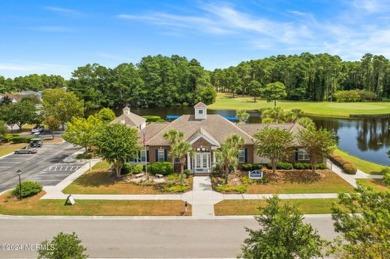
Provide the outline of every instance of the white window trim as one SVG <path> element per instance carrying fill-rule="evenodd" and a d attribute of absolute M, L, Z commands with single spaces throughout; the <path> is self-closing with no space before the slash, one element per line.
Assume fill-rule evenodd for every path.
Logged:
<path fill-rule="evenodd" d="M 158 154 L 157 152 L 158 157 L 157 155 L 157 160 L 158 162 L 165 161 L 165 150 L 163 149 L 158 149 Z"/>
<path fill-rule="evenodd" d="M 302 149 L 298 149 L 297 160 L 298 161 L 306 161 L 310 160 L 310 158 L 306 151 L 307 150 Z"/>
<path fill-rule="evenodd" d="M 241 163 L 245 163 L 245 147 L 244 149 L 240 149 L 240 150 L 238 154 L 238 162 Z"/>

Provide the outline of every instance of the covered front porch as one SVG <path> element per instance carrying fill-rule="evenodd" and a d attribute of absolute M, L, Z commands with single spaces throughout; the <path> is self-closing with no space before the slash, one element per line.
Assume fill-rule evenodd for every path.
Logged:
<path fill-rule="evenodd" d="M 212 168 L 216 163 L 216 156 L 214 151 L 200 151 L 202 150 L 194 152 L 192 155 L 188 154 L 187 155 L 187 169 L 193 172 L 195 174 L 193 175 L 200 174 L 207 174 L 211 173 Z"/>

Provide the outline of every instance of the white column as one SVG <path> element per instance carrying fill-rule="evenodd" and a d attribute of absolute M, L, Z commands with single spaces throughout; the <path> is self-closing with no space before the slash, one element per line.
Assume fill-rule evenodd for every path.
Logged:
<path fill-rule="evenodd" d="M 191 162 L 190 155 L 191 154 L 187 153 L 187 169 L 190 170 L 191 170 Z"/>

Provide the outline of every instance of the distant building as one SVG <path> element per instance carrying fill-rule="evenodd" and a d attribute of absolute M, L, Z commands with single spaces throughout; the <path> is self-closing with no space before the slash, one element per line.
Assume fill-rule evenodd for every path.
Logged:
<path fill-rule="evenodd" d="M 146 127 L 146 119 L 138 115 L 131 112 L 129 107 L 126 106 L 123 110 L 123 114 L 118 117 L 111 122 L 112 123 L 118 123 L 123 124 L 129 127 L 136 128 L 140 131 Z"/>

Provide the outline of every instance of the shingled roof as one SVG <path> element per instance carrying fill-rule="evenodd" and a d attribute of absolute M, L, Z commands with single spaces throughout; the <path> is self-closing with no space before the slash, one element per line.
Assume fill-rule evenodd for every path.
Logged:
<path fill-rule="evenodd" d="M 154 122 L 145 128 L 146 135 L 148 131 L 157 131 L 157 128 L 161 130 L 151 138 L 147 139 L 146 144 L 152 146 L 166 146 L 170 145 L 169 141 L 164 138 L 163 136 L 165 132 L 171 129 L 175 129 L 184 133 L 184 140 L 188 142 L 194 138 L 197 134 L 201 134 L 202 132 L 208 136 L 209 136 L 218 143 L 223 143 L 228 137 L 234 133 L 241 136 L 244 140 L 244 144 L 252 144 L 254 143 L 251 136 L 241 129 L 234 124 L 223 117 L 217 114 L 208 115 L 207 119 L 201 120 L 195 120 L 194 115 L 183 115 L 174 121 L 168 124 L 164 127 L 161 125 L 157 126 L 153 126 Z"/>
<path fill-rule="evenodd" d="M 146 123 L 146 119 L 136 114 L 130 112 L 130 109 L 127 107 L 124 108 L 124 113 L 112 121 L 111 123 L 119 123 L 124 124 L 130 127 L 138 127 L 143 124 Z"/>

